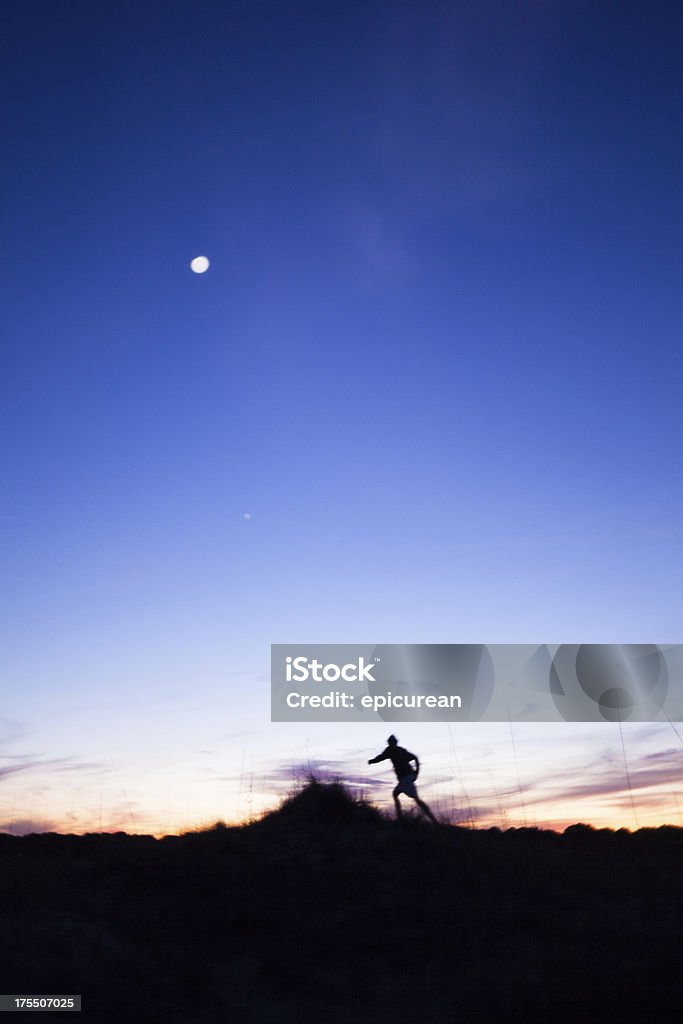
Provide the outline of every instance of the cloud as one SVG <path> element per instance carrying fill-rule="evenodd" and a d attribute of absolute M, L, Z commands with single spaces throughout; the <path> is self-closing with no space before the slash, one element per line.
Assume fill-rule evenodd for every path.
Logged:
<path fill-rule="evenodd" d="M 644 754 L 628 760 L 628 778 L 623 760 L 614 751 L 607 753 L 590 767 L 575 771 L 574 777 L 568 779 L 566 771 L 551 778 L 533 783 L 524 790 L 532 795 L 527 802 L 537 804 L 612 796 L 617 798 L 624 794 L 637 791 L 636 805 L 662 803 L 662 793 L 648 794 L 642 791 L 654 790 L 664 786 L 670 791 L 676 785 L 683 786 L 683 758 L 680 751 L 671 748 L 664 751 Z M 510 789 L 507 795 L 514 796 L 514 789 Z M 591 771 L 595 771 L 595 777 L 591 779 Z M 625 800 L 630 801 L 630 795 Z"/>
<path fill-rule="evenodd" d="M 37 773 L 42 776 L 60 774 L 81 775 L 85 777 L 107 774 L 110 770 L 108 766 L 98 762 L 79 761 L 72 756 L 48 759 L 40 755 L 28 754 L 7 756 L 3 759 L 8 762 L 0 766 L 0 783 L 5 779 L 19 775 L 23 776 Z"/>
<path fill-rule="evenodd" d="M 25 835 L 35 833 L 56 831 L 57 827 L 56 823 L 48 819 L 32 819 L 14 819 L 10 821 L 0 822 L 0 833 L 5 832 L 14 835 Z"/>
<path fill-rule="evenodd" d="M 15 763 L 10 765 L 0 766 L 0 779 L 17 774 L 47 767 L 53 770 L 64 764 L 64 759 L 43 760 L 29 756 L 22 758 L 14 758 Z"/>
<path fill-rule="evenodd" d="M 271 769 L 258 777 L 272 788 L 280 790 L 285 783 L 290 785 L 305 782 L 311 774 L 321 781 L 340 781 L 352 788 L 386 788 L 388 781 L 363 774 L 347 771 L 347 762 L 340 760 L 330 760 L 310 759 L 305 762 L 297 763 L 281 764 Z"/>
<path fill-rule="evenodd" d="M 111 767 L 102 763 L 96 762 L 66 762 L 55 768 L 55 771 L 67 773 L 79 773 L 85 775 L 102 775 L 111 773 Z"/>

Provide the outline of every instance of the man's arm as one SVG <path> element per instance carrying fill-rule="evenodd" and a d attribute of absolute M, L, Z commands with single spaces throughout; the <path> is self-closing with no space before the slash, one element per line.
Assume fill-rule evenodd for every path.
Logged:
<path fill-rule="evenodd" d="M 368 760 L 368 764 L 372 764 L 377 763 L 388 758 L 389 756 L 388 747 L 382 753 L 373 758 Z"/>
<path fill-rule="evenodd" d="M 410 760 L 414 760 L 416 765 L 415 772 L 416 779 L 418 775 L 420 770 L 420 765 L 419 760 L 417 756 L 413 754 L 410 755 Z"/>

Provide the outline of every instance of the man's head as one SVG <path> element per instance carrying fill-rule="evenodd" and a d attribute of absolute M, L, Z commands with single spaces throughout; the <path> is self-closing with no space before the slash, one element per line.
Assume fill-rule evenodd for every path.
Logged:
<path fill-rule="evenodd" d="M 398 743 L 397 737 L 393 734 L 388 737 L 387 743 L 391 746 L 396 746 Z"/>

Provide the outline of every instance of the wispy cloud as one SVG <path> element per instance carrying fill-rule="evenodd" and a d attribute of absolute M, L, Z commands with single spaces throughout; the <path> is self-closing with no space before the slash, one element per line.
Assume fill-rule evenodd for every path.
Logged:
<path fill-rule="evenodd" d="M 287 784 L 302 782 L 312 775 L 322 781 L 341 781 L 352 788 L 386 788 L 386 780 L 348 770 L 346 760 L 332 760 L 312 759 L 305 762 L 298 763 L 280 764 L 268 770 L 261 778 L 274 789 L 280 790 Z"/>
<path fill-rule="evenodd" d="M 615 804 L 619 804 L 622 795 L 637 792 L 636 805 L 647 803 L 651 806 L 662 801 L 662 792 L 648 794 L 642 791 L 667 789 L 671 793 L 672 787 L 683 786 L 683 755 L 681 751 L 671 748 L 664 751 L 645 753 L 629 760 L 627 777 L 625 765 L 615 752 L 611 751 L 592 763 L 587 769 L 576 770 L 572 776 L 565 771 L 523 787 L 527 803 L 540 804 L 588 801 L 594 798 L 614 797 Z M 514 796 L 514 790 L 510 790 L 508 795 Z M 625 799 L 630 803 L 630 795 Z"/>
<path fill-rule="evenodd" d="M 14 835 L 25 835 L 33 833 L 55 831 L 57 830 L 58 826 L 53 820 L 40 818 L 22 818 L 5 821 L 0 821 L 0 832 L 5 832 Z"/>
<path fill-rule="evenodd" d="M 29 757 L 14 757 L 12 760 L 16 763 L 0 766 L 0 779 L 21 773 L 31 772 L 37 769 L 42 770 L 47 768 L 51 771 L 63 770 L 65 766 L 69 763 L 67 759 L 58 758 L 52 759 L 45 759 Z"/>

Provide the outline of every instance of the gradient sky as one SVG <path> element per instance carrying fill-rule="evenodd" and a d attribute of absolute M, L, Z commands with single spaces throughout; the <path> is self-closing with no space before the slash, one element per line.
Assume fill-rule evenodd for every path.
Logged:
<path fill-rule="evenodd" d="M 270 724 L 270 642 L 682 642 L 683 524 L 681 361 L 683 13 L 679 3 L 404 2 L 14 2 L 2 6 L 3 234 L 1 373 L 0 828 L 174 830 L 219 818 L 237 821 L 270 805 L 308 766 L 343 775 L 385 805 L 390 775 L 365 763 L 384 746 L 386 727 Z M 434 725 L 407 726 L 400 739 L 424 761 L 424 795 L 459 820 L 495 823 L 681 824 L 683 743 L 672 726 L 647 726 L 605 726 Z M 201 252 L 212 260 L 208 274 L 192 275 L 188 262 Z M 630 768 L 635 808 L 625 787 L 624 752 Z"/>

